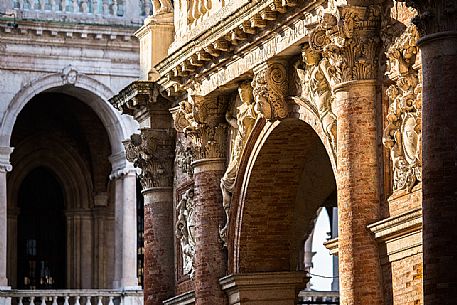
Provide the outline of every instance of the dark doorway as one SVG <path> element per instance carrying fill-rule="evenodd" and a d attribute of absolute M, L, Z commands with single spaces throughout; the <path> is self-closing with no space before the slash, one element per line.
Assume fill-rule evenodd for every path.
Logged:
<path fill-rule="evenodd" d="M 27 289 L 65 289 L 66 263 L 66 226 L 64 210 L 64 196 L 61 186 L 53 174 L 45 168 L 39 167 L 31 171 L 22 182 L 18 197 L 20 212 L 18 222 L 18 288 Z"/>

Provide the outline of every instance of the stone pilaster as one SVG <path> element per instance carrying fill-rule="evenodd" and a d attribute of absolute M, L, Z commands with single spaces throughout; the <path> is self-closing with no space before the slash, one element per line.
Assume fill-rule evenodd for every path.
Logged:
<path fill-rule="evenodd" d="M 383 304 L 382 279 L 378 251 L 375 241 L 366 228 L 368 224 L 375 222 L 380 216 L 379 182 L 376 121 L 376 74 L 380 7 L 376 6 L 365 7 L 343 6 L 336 8 L 339 12 L 324 12 L 322 23 L 314 29 L 310 37 L 310 46 L 327 60 L 328 65 L 324 65 L 323 73 L 331 86 L 336 102 L 337 128 L 337 176 L 339 219 L 339 264 L 341 304 L 345 305 L 368 304 L 379 305 Z"/>
<path fill-rule="evenodd" d="M 422 150 L 423 166 L 422 170 L 423 212 L 423 253 L 424 275 L 424 305 L 457 304 L 457 266 L 453 263 L 457 258 L 457 230 L 455 224 L 457 217 L 457 155 L 456 151 L 457 143 L 457 119 L 457 79 L 456 75 L 457 67 L 457 2 L 449 0 L 438 0 L 434 1 L 418 0 L 409 0 L 407 4 L 417 9 L 419 15 L 412 20 L 417 26 L 421 35 L 417 44 L 421 51 L 423 79 L 422 104 Z"/>
<path fill-rule="evenodd" d="M 223 243 L 218 234 L 219 228 L 223 226 L 224 218 L 224 211 L 222 203 L 222 195 L 219 184 L 225 170 L 226 134 L 226 126 L 224 117 L 227 106 L 227 99 L 223 97 L 210 97 L 192 96 L 189 102 L 182 102 L 180 108 L 173 113 L 176 128 L 189 134 L 192 139 L 195 160 L 192 164 L 194 181 L 194 197 L 193 202 L 194 206 L 195 238 L 196 242 L 194 262 L 195 272 L 195 305 L 201 305 L 226 304 L 226 297 L 219 284 L 219 279 L 225 275 L 226 269 L 226 260 L 223 248 Z"/>
<path fill-rule="evenodd" d="M 9 162 L 9 158 L 11 153 L 12 153 L 13 149 L 9 147 L 1 147 L 0 150 L 0 289 L 8 287 L 7 273 L 6 275 L 7 263 L 7 199 L 7 172 L 11 171 L 12 167 Z"/>
<path fill-rule="evenodd" d="M 174 131 L 169 129 L 156 129 L 146 128 L 141 130 L 141 134 L 132 135 L 131 139 L 125 142 L 128 160 L 134 162 L 135 166 L 140 168 L 142 172 L 139 176 L 143 188 L 144 204 L 144 249 L 145 253 L 144 280 L 144 300 L 146 305 L 162 305 L 163 301 L 174 295 L 174 271 L 173 231 L 173 195 L 172 190 L 174 150 Z"/>

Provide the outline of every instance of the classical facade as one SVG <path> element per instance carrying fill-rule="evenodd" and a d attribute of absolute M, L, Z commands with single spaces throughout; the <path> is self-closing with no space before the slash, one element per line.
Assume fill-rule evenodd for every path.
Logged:
<path fill-rule="evenodd" d="M 145 203 L 145 303 L 149 305 L 168 304 L 293 304 L 310 277 L 303 271 L 304 247 L 318 209 L 335 199 L 338 209 L 338 236 L 325 244 L 339 258 L 340 304 L 428 304 L 455 304 L 457 246 L 455 242 L 456 197 L 457 69 L 457 9 L 455 1 L 397 0 L 377 1 L 337 0 L 175 1 L 172 7 L 169 1 L 155 1 L 156 9 L 137 33 L 141 46 L 141 80 L 131 84 L 110 100 L 122 113 L 133 115 L 141 127 L 141 132 L 125 142 L 129 160 L 143 171 L 140 176 Z"/>
<path fill-rule="evenodd" d="M 150 1 L 128 1 L 2 0 L 0 4 L 0 241 L 0 303 L 14 296 L 13 302 L 45 302 L 50 300 L 74 303 L 106 303 L 128 295 L 141 297 L 142 292 L 138 282 L 137 265 L 136 170 L 128 160 L 122 141 L 129 138 L 139 127 L 132 117 L 122 114 L 108 102 L 109 98 L 139 76 L 139 42 L 133 34 L 143 23 L 144 18 L 153 10 Z"/>

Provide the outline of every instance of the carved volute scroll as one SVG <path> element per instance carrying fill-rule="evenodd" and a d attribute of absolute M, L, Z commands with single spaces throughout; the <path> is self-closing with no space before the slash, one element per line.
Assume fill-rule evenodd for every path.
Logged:
<path fill-rule="evenodd" d="M 229 222 L 229 213 L 231 202 L 231 198 L 235 185 L 235 183 L 240 161 L 247 140 L 251 133 L 257 118 L 257 113 L 254 108 L 252 88 L 249 82 L 244 82 L 239 85 L 238 91 L 240 104 L 235 108 L 233 112 L 227 112 L 226 119 L 235 134 L 232 142 L 230 160 L 228 167 L 221 180 L 221 184 L 220 185 L 223 197 L 223 207 L 225 211 L 227 220 L 225 225 L 220 230 L 220 236 L 226 246 L 226 233 Z"/>
<path fill-rule="evenodd" d="M 366 7 L 352 6 L 340 6 L 324 12 L 320 24 L 315 27 L 310 34 L 310 45 L 316 52 L 322 52 L 322 56 L 327 59 L 330 64 L 328 72 L 331 78 L 331 86 L 350 81 L 375 79 L 377 72 L 377 52 L 380 40 L 377 31 L 380 25 L 381 6 L 376 5 Z"/>
<path fill-rule="evenodd" d="M 224 158 L 226 150 L 226 135 L 227 125 L 224 117 L 228 103 L 228 98 L 224 96 L 212 97 L 205 97 L 194 95 L 187 101 L 182 101 L 178 107 L 172 110 L 172 114 L 174 121 L 175 128 L 179 131 L 184 133 L 192 138 L 192 154 L 195 160 L 214 158 Z"/>
<path fill-rule="evenodd" d="M 322 52 L 316 50 L 305 44 L 302 52 L 303 62 L 300 62 L 295 65 L 297 79 L 296 80 L 297 84 L 301 90 L 300 99 L 304 100 L 310 106 L 319 118 L 322 125 L 322 128 L 330 142 L 333 153 L 336 159 L 337 139 L 337 118 L 333 111 L 335 100 L 331 83 L 329 72 L 332 68 L 327 58 L 322 58 Z"/>
<path fill-rule="evenodd" d="M 148 128 L 143 128 L 140 134 L 135 134 L 131 136 L 130 140 L 124 142 L 127 160 L 134 163 L 135 167 L 141 168 L 142 172 L 139 176 L 143 189 L 155 187 L 171 187 L 173 180 L 174 143 L 174 130 L 156 130 Z"/>
<path fill-rule="evenodd" d="M 386 118 L 387 125 L 384 131 L 383 142 L 386 148 L 390 150 L 390 154 L 393 168 L 393 191 L 405 189 L 410 191 L 417 181 L 421 181 L 422 161 L 421 134 L 422 100 L 420 75 L 422 74 L 420 67 L 420 58 L 416 44 L 418 37 L 418 33 L 415 26 L 410 25 L 404 33 L 396 39 L 394 43 L 386 53 L 388 61 L 388 67 L 387 76 L 394 83 L 387 88 L 386 93 L 389 100 L 389 111 Z"/>
<path fill-rule="evenodd" d="M 288 114 L 288 107 L 286 99 L 288 91 L 288 80 L 285 63 L 281 61 L 272 61 L 264 64 L 256 69 L 254 78 L 252 82 L 253 92 L 255 103 L 255 109 L 258 114 L 264 117 L 268 120 L 273 120 L 284 119 Z"/>
<path fill-rule="evenodd" d="M 181 248 L 182 260 L 183 274 L 188 275 L 193 279 L 195 272 L 194 262 L 195 252 L 195 224 L 194 201 L 194 190 L 192 186 L 182 195 L 181 199 L 176 207 L 177 220 L 176 225 L 176 230 L 175 232 L 176 236 L 180 242 Z"/>

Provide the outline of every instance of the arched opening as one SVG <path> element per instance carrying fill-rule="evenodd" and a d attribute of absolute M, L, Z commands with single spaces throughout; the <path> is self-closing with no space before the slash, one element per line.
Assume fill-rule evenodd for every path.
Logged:
<path fill-rule="evenodd" d="M 19 212 L 18 221 L 18 279 L 19 277 L 18 288 L 27 289 L 59 289 L 65 287 L 66 269 L 65 259 L 66 245 L 66 231 L 64 209 L 64 195 L 61 185 L 50 171 L 43 167 L 39 167 L 32 170 L 26 177 L 19 188 L 18 201 Z"/>
<path fill-rule="evenodd" d="M 86 103 L 71 95 L 59 92 L 43 92 L 32 98 L 18 115 L 11 138 L 11 145 L 15 148 L 11 158 L 13 169 L 8 178 L 8 274 L 12 287 L 25 288 L 111 288 L 114 276 L 114 191 L 113 183 L 109 180 L 111 147 L 108 134 L 100 118 Z M 33 212 L 40 216 L 33 220 L 38 235 L 36 242 L 36 255 L 45 256 L 46 260 L 37 257 L 34 284 L 31 279 L 28 265 L 27 245 L 28 233 L 32 228 L 27 223 Z M 41 185 L 43 206 L 52 205 L 44 210 L 33 210 L 33 189 Z M 45 247 L 59 247 L 52 257 L 42 248 Z M 46 284 L 40 284 L 44 279 L 49 272 L 53 279 Z M 51 245 L 47 240 L 47 234 L 51 234 L 57 243 Z M 56 272 L 52 270 L 56 264 L 60 266 Z M 55 220 L 48 217 L 57 217 Z M 42 212 L 48 215 L 38 214 Z"/>
<path fill-rule="evenodd" d="M 250 158 L 244 171 L 244 181 L 239 194 L 234 194 L 238 199 L 233 246 L 234 274 L 252 274 L 278 272 L 290 272 L 305 270 L 305 242 L 313 230 L 318 211 L 323 208 L 336 206 L 336 200 L 330 204 L 331 200 L 336 195 L 336 182 L 329 156 L 319 137 L 310 125 L 298 119 L 286 119 L 281 122 L 267 123 L 252 150 Z"/>

